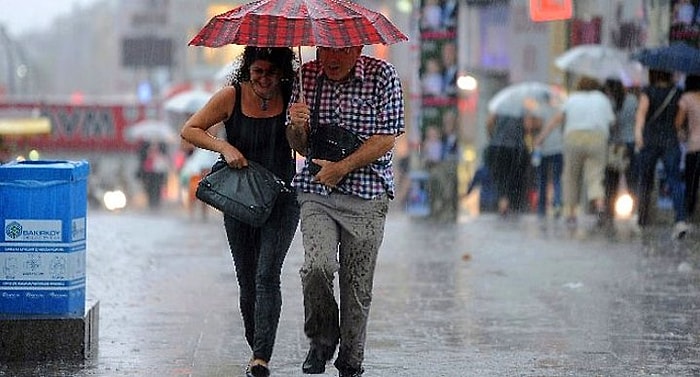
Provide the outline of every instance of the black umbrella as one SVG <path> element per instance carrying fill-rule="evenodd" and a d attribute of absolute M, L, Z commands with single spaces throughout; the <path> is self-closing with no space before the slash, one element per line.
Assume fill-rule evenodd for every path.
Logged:
<path fill-rule="evenodd" d="M 631 59 L 639 61 L 643 65 L 651 69 L 673 72 L 674 71 L 683 72 L 689 74 L 700 74 L 700 49 L 683 42 L 678 42 L 667 46 L 652 48 L 645 48 L 631 55 Z"/>

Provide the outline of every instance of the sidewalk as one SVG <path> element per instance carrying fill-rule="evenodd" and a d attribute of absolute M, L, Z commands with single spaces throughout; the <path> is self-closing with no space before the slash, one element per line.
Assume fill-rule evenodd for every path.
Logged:
<path fill-rule="evenodd" d="M 543 226 L 531 214 L 505 221 L 494 215 L 461 218 L 457 224 L 433 224 L 392 212 L 387 223 L 385 240 L 378 262 L 365 363 L 366 377 L 466 376 L 687 376 L 700 374 L 700 272 L 700 256 L 697 233 L 679 243 L 665 237 L 662 230 L 646 238 L 612 238 L 584 231 L 569 233 L 563 224 L 549 223 Z M 100 301 L 99 356 L 83 365 L 0 366 L 0 376 L 241 376 L 250 353 L 243 338 L 234 273 L 219 214 L 211 214 L 206 222 L 190 219 L 185 211 L 165 209 L 156 214 L 138 211 L 115 214 L 94 211 L 88 214 L 88 298 Z M 293 243 L 283 271 L 283 307 L 276 348 L 270 366 L 274 376 L 303 376 L 300 367 L 307 349 L 303 326 L 299 269 L 304 255 L 299 235 Z M 325 376 L 338 376 L 330 364 Z"/>

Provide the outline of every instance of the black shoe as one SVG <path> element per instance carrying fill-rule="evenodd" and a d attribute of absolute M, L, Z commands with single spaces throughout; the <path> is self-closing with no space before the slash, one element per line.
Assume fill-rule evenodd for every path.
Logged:
<path fill-rule="evenodd" d="M 250 367 L 249 372 L 252 377 L 269 377 L 270 373 L 269 368 L 265 366 L 260 364 L 257 364 Z"/>
<path fill-rule="evenodd" d="M 306 358 L 302 366 L 302 370 L 304 374 L 323 374 L 325 371 L 326 364 L 329 359 L 322 351 L 316 348 L 311 347 L 307 354 Z"/>
<path fill-rule="evenodd" d="M 360 377 L 364 373 L 364 369 L 360 368 L 359 370 L 353 369 L 339 369 L 339 377 Z"/>

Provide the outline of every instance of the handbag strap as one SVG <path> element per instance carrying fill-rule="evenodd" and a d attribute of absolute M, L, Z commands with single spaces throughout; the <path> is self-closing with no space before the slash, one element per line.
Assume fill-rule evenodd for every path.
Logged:
<path fill-rule="evenodd" d="M 325 79 L 325 74 L 321 74 L 318 79 L 316 85 L 315 95 L 314 100 L 314 110 L 311 121 L 311 127 L 320 127 L 320 120 L 319 122 L 320 117 L 319 112 L 320 114 L 320 104 L 323 84 Z"/>
<path fill-rule="evenodd" d="M 652 123 L 657 120 L 657 119 L 666 108 L 675 94 L 677 90 L 678 89 L 674 86 L 672 89 L 667 95 L 660 107 L 658 107 L 654 113 L 649 119 L 646 123 L 648 124 Z"/>

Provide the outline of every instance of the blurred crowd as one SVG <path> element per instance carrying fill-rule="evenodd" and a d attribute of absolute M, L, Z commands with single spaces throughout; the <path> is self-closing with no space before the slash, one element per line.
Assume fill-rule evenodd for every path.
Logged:
<path fill-rule="evenodd" d="M 698 220 L 696 207 L 700 174 L 700 75 L 679 76 L 668 72 L 651 69 L 649 73 L 649 84 L 639 87 L 625 87 L 621 81 L 612 79 L 602 82 L 590 77 L 579 77 L 573 90 L 559 102 L 547 93 L 534 96 L 524 103 L 520 115 L 490 113 L 487 126 L 489 142 L 483 154 L 483 162 L 468 189 L 480 184 L 482 194 L 481 209 L 497 211 L 504 218 L 520 212 L 534 210 L 541 219 L 560 219 L 574 229 L 582 212 L 595 214 L 597 228 L 614 227 L 614 220 L 621 210 L 615 205 L 623 194 L 632 199 L 633 206 L 631 216 L 639 231 L 656 222 L 655 211 L 665 199 L 673 213 L 672 237 L 682 238 Z"/>

